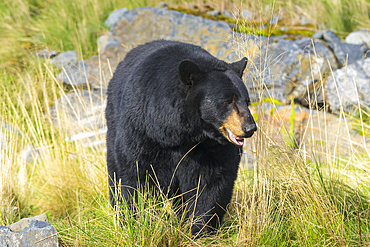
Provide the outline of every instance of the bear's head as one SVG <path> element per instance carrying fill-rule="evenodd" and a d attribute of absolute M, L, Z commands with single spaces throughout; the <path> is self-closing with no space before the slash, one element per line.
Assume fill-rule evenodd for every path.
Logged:
<path fill-rule="evenodd" d="M 222 144 L 230 142 L 241 147 L 244 143 L 244 138 L 250 138 L 257 129 L 257 126 L 249 109 L 250 101 L 247 89 L 241 78 L 246 67 L 248 59 L 244 58 L 239 61 L 229 64 L 224 62 L 215 64 L 211 69 L 203 70 L 194 62 L 190 60 L 183 60 L 179 66 L 179 77 L 181 81 L 186 87 L 186 92 L 188 100 L 194 102 L 193 107 L 196 107 L 201 120 L 205 127 L 202 128 L 206 136 L 217 141 Z"/>

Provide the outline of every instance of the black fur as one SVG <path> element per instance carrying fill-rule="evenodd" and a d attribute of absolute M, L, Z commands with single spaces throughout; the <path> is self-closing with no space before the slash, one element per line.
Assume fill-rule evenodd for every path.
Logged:
<path fill-rule="evenodd" d="M 248 109 L 249 99 L 247 89 L 240 78 L 245 68 L 247 62 L 245 58 L 238 62 L 230 64 L 217 59 L 200 47 L 179 42 L 159 40 L 139 46 L 130 51 L 118 66 L 108 86 L 108 99 L 106 111 L 107 127 L 107 163 L 111 190 L 114 191 L 114 181 L 121 181 L 123 195 L 129 204 L 138 180 L 143 186 L 148 175 L 150 188 L 156 188 L 156 178 L 163 190 L 171 195 L 184 193 L 183 201 L 189 201 L 188 216 L 195 211 L 195 216 L 202 216 L 202 223 L 192 225 L 192 234 L 210 232 L 221 223 L 227 205 L 231 199 L 240 160 L 241 147 L 229 142 L 219 128 L 234 109 L 245 113 L 245 125 L 250 127 L 254 122 Z M 178 164 L 182 157 L 197 144 L 195 148 Z M 197 191 L 199 195 L 194 209 L 194 202 Z M 111 201 L 114 206 L 116 202 L 111 192 Z M 252 135 L 247 132 L 246 137 Z"/>

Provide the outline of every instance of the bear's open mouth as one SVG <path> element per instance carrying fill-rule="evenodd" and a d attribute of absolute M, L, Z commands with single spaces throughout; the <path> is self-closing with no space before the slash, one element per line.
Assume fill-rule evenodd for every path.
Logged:
<path fill-rule="evenodd" d="M 228 136 L 230 140 L 230 141 L 239 146 L 242 146 L 244 143 L 244 138 L 240 137 L 239 137 L 235 135 L 227 128 L 225 128 L 228 134 Z"/>

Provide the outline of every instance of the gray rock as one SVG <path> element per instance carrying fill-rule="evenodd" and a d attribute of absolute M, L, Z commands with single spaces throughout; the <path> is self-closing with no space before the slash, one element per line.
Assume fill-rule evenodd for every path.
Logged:
<path fill-rule="evenodd" d="M 44 50 L 36 51 L 34 54 L 34 55 L 45 59 L 49 59 L 54 57 L 58 55 L 59 53 L 59 52 L 47 49 L 42 49 Z"/>
<path fill-rule="evenodd" d="M 23 219 L 18 222 L 11 225 L 7 227 L 3 226 L 0 226 L 0 246 L 19 247 L 46 246 L 58 246 L 58 241 L 57 232 L 55 228 L 48 223 L 45 213 L 31 218 Z"/>
<path fill-rule="evenodd" d="M 23 133 L 17 128 L 7 123 L 1 122 L 0 120 L 0 150 L 8 148 L 9 143 L 17 137 L 22 137 L 23 135 Z"/>
<path fill-rule="evenodd" d="M 118 47 L 120 44 L 120 40 L 111 36 L 109 36 L 108 39 L 107 43 L 104 50 L 111 47 L 114 48 Z"/>
<path fill-rule="evenodd" d="M 363 106 L 370 107 L 370 58 L 367 59 L 358 61 L 340 69 L 334 71 L 332 76 L 329 77 L 326 83 L 325 91 L 330 110 L 335 114 L 339 114 L 342 105 L 344 112 L 351 113 L 354 109 L 358 108 L 358 103 Z"/>
<path fill-rule="evenodd" d="M 0 150 L 5 148 L 7 145 L 8 139 L 6 135 L 6 134 L 0 132 Z"/>
<path fill-rule="evenodd" d="M 9 241 L 10 239 L 6 236 L 8 235 L 12 234 L 11 233 L 10 229 L 4 226 L 0 226 L 0 246 L 3 247 L 7 247 L 11 246 L 9 245 Z"/>
<path fill-rule="evenodd" d="M 246 9 L 243 9 L 241 12 L 241 17 L 247 20 L 250 20 L 254 18 L 254 13 Z"/>
<path fill-rule="evenodd" d="M 237 27 L 237 25 L 233 23 L 227 23 L 230 28 L 232 29 Z"/>
<path fill-rule="evenodd" d="M 219 17 L 217 16 L 221 15 L 221 11 L 219 10 L 210 10 L 212 11 L 208 11 L 206 14 L 210 16 Z"/>
<path fill-rule="evenodd" d="M 83 146 L 103 148 L 105 144 L 105 135 L 106 129 L 104 112 L 106 105 L 106 91 L 91 91 L 83 90 L 68 94 L 58 99 L 54 106 L 50 107 L 50 116 L 52 121 L 55 126 L 64 130 L 66 134 L 66 141 L 82 143 Z"/>
<path fill-rule="evenodd" d="M 248 63 L 247 72 L 245 82 L 248 87 L 251 91 L 250 96 L 253 101 L 258 101 L 259 98 L 274 98 L 284 103 L 288 103 L 288 98 L 291 97 L 298 100 L 301 104 L 308 106 L 310 104 L 322 103 L 323 98 L 318 86 L 322 74 L 327 73 L 330 69 L 328 61 L 330 61 L 332 67 L 337 68 L 335 57 L 328 47 L 323 42 L 318 40 L 312 43 L 311 38 L 306 38 L 293 41 L 284 39 L 285 35 L 271 40 L 269 45 L 267 40 L 263 41 L 263 45 L 257 49 L 260 51 L 254 59 Z"/>
<path fill-rule="evenodd" d="M 89 66 L 84 60 L 80 60 L 77 65 L 73 65 L 65 67 L 62 72 L 61 72 L 57 75 L 57 79 L 68 85 L 72 87 L 86 87 L 89 82 L 88 77 L 89 70 Z"/>
<path fill-rule="evenodd" d="M 111 29 L 111 37 L 119 42 L 119 44 L 130 45 L 136 45 L 161 38 L 169 40 L 180 40 L 185 42 L 194 43 L 202 46 L 206 49 L 211 50 L 211 47 L 223 48 L 228 41 L 230 36 L 232 35 L 231 31 L 226 23 L 214 21 L 191 15 L 169 10 L 145 7 L 143 8 L 138 8 L 125 12 L 117 26 Z M 215 49 L 213 52 L 217 52 Z"/>
<path fill-rule="evenodd" d="M 67 66 L 76 65 L 78 61 L 78 56 L 76 51 L 72 50 L 70 51 L 63 52 L 56 56 L 51 59 L 51 63 L 55 66 L 59 68 L 65 67 Z"/>
<path fill-rule="evenodd" d="M 104 51 L 108 44 L 109 39 L 109 35 L 103 35 L 97 38 L 99 39 L 97 41 L 98 45 L 98 53 L 100 54 Z"/>
<path fill-rule="evenodd" d="M 7 132 L 11 132 L 14 133 L 19 136 L 23 136 L 23 133 L 17 128 L 9 124 L 4 122 L 0 122 L 0 129 Z"/>
<path fill-rule="evenodd" d="M 280 30 L 283 31 L 287 31 L 290 30 L 286 27 L 281 27 Z"/>
<path fill-rule="evenodd" d="M 273 9 L 273 5 L 271 4 L 266 4 L 264 8 L 265 12 L 269 12 Z"/>
<path fill-rule="evenodd" d="M 109 27 L 111 27 L 115 25 L 121 18 L 124 13 L 129 10 L 126 8 L 122 8 L 114 11 L 109 15 L 105 22 L 105 25 Z"/>
<path fill-rule="evenodd" d="M 325 31 L 324 30 L 320 30 L 311 36 L 313 37 L 311 38 L 318 39 L 322 39 L 323 37 L 323 35 Z"/>
<path fill-rule="evenodd" d="M 347 59 L 347 55 L 348 57 L 348 64 L 350 64 L 354 63 L 358 60 L 364 59 L 365 58 L 365 54 L 369 51 L 368 47 L 365 45 L 360 45 L 343 43 L 332 31 L 328 30 L 324 31 L 322 36 L 323 38 L 329 45 L 334 52 L 338 60 L 341 62 L 342 66 L 346 63 Z"/>
<path fill-rule="evenodd" d="M 370 31 L 366 29 L 362 29 L 351 33 L 345 38 L 345 42 L 349 44 L 357 44 L 362 45 L 364 42 L 369 48 L 370 46 Z"/>
<path fill-rule="evenodd" d="M 303 16 L 302 15 L 300 22 L 301 22 L 301 25 L 304 25 L 302 26 L 312 23 L 311 20 Z"/>
<path fill-rule="evenodd" d="M 42 214 L 40 215 L 28 218 L 21 219 L 21 220 L 8 226 L 7 226 L 11 231 L 15 232 L 19 231 L 23 231 L 25 228 L 29 226 L 32 221 L 39 221 L 48 222 L 46 214 Z"/>
<path fill-rule="evenodd" d="M 278 14 L 276 14 L 269 20 L 269 24 L 274 25 L 275 25 L 279 22 L 278 21 L 282 19 L 282 16 Z"/>
<path fill-rule="evenodd" d="M 32 163 L 39 157 L 42 156 L 42 150 L 35 147 L 33 145 L 27 144 L 24 149 L 21 151 L 20 156 L 21 162 L 25 162 Z"/>
<path fill-rule="evenodd" d="M 223 13 L 224 16 L 230 18 L 234 18 L 234 15 L 231 13 L 233 12 L 231 12 L 226 9 L 225 9 Z"/>
<path fill-rule="evenodd" d="M 155 7 L 160 8 L 167 8 L 168 6 L 168 4 L 167 3 L 162 1 L 163 2 L 157 3 L 159 4 Z"/>

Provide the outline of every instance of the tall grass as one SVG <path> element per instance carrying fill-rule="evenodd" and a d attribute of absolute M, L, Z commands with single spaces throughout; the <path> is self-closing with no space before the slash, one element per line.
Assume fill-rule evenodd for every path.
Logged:
<path fill-rule="evenodd" d="M 259 20 L 270 17 L 274 14 L 280 14 L 283 20 L 279 21 L 279 25 L 291 28 L 294 26 L 301 26 L 301 18 L 304 17 L 312 21 L 304 28 L 316 30 L 325 29 L 330 29 L 337 33 L 341 38 L 345 38 L 349 33 L 362 28 L 368 28 L 370 17 L 370 2 L 366 0 L 306 0 L 263 0 L 261 1 L 240 1 L 240 9 L 245 8 L 251 10 L 259 16 Z"/>
<path fill-rule="evenodd" d="M 25 58 L 28 54 L 46 47 L 58 51 L 77 50 L 81 58 L 87 58 L 97 53 L 97 37 L 106 31 L 104 21 L 113 10 L 124 7 L 131 8 L 142 6 L 155 6 L 160 0 L 143 0 L 139 1 L 129 0 L 122 1 L 116 0 L 101 1 L 95 0 L 69 1 L 13 0 L 5 0 L 0 2 L 0 41 L 2 45 L 0 49 L 0 61 L 2 61 L 0 68 L 10 69 L 7 73 L 12 72 L 16 73 L 25 66 Z M 226 6 L 229 10 L 236 9 L 247 8 L 258 14 L 265 14 L 265 17 L 270 17 L 271 11 L 276 13 L 284 9 L 284 18 L 293 20 L 291 24 L 299 24 L 299 17 L 304 16 L 311 19 L 316 29 L 325 28 L 331 28 L 342 36 L 356 29 L 369 27 L 370 21 L 370 3 L 365 0 L 310 0 L 306 1 L 298 0 L 276 0 L 248 1 L 244 2 L 232 1 L 211 0 L 206 3 L 223 10 Z M 170 0 L 168 4 L 181 4 L 188 1 Z M 270 4 L 273 8 L 266 8 L 264 4 Z M 196 4 L 204 4 L 203 2 L 192 1 Z"/>
<path fill-rule="evenodd" d="M 321 122 L 327 120 L 325 115 L 312 114 L 304 128 L 304 135 L 299 145 L 292 145 L 284 139 L 284 127 L 273 126 L 260 107 L 257 111 L 259 130 L 249 141 L 254 151 L 253 169 L 241 166 L 232 201 L 228 207 L 224 222 L 215 235 L 194 240 L 189 231 L 190 222 L 178 217 L 171 198 L 151 194 L 146 190 L 138 190 L 138 209 L 134 212 L 122 205 L 119 211 L 113 211 L 109 204 L 105 153 L 99 150 L 87 148 L 80 144 L 67 142 L 63 130 L 54 127 L 48 115 L 48 107 L 68 91 L 54 77 L 59 71 L 46 62 L 31 55 L 34 50 L 45 47 L 61 50 L 76 49 L 82 57 L 88 57 L 96 53 L 96 39 L 99 33 L 106 31 L 103 21 L 114 8 L 141 6 L 144 2 L 98 1 L 90 0 L 78 1 L 5 1 L 0 3 L 1 38 L 0 57 L 2 61 L 0 75 L 0 124 L 7 123 L 14 127 L 4 132 L 4 126 L 0 125 L 0 133 L 6 133 L 7 145 L 0 149 L 0 225 L 10 224 L 20 218 L 47 212 L 50 222 L 57 228 L 61 243 L 70 246 L 364 246 L 369 245 L 370 222 L 369 209 L 370 183 L 368 172 L 369 166 L 369 154 L 365 140 L 346 153 L 338 153 L 338 144 L 342 132 L 329 133 L 324 125 L 319 129 L 322 139 L 313 134 L 313 123 L 319 116 Z M 321 11 L 335 1 L 312 1 L 305 2 L 287 1 L 276 2 L 275 6 L 291 6 L 294 11 L 299 3 L 302 13 L 324 17 Z M 31 162 L 26 162 L 19 154 L 29 143 L 41 150 Z M 347 6 L 363 6 L 359 16 L 367 10 L 367 2 L 359 1 L 354 2 L 342 0 L 334 6 Z M 357 119 L 357 127 L 364 135 L 369 133 L 369 125 Z M 125 214 L 126 224 L 120 224 L 116 214 Z M 328 143 L 328 135 L 336 135 L 338 143 Z M 295 121 L 292 113 L 289 129 L 293 130 Z M 364 25 L 368 19 L 364 18 L 355 25 Z M 342 124 L 347 116 L 341 115 Z M 331 125 L 330 129 L 340 129 Z M 154 1 L 145 3 L 155 5 Z M 352 138 L 349 131 L 347 138 Z M 349 7 L 347 11 L 354 11 Z"/>
<path fill-rule="evenodd" d="M 5 0 L 0 2 L 0 41 L 3 45 L 0 49 L 0 60 L 2 63 L 0 68 L 8 68 L 19 69 L 25 66 L 24 61 L 25 56 L 37 50 L 45 48 L 53 49 L 59 51 L 76 50 L 81 58 L 87 58 L 97 54 L 97 37 L 108 30 L 104 23 L 110 13 L 117 9 L 125 7 L 131 9 L 137 7 L 148 6 L 152 6 L 159 2 L 158 0 L 146 0 L 142 1 L 128 0 L 121 1 L 117 0 L 100 1 L 96 0 L 66 1 L 50 1 L 34 0 L 30 1 L 22 0 Z M 172 0 L 168 3 L 177 3 L 177 0 Z"/>
<path fill-rule="evenodd" d="M 8 45 L 0 49 L 1 60 L 4 58 L 12 58 L 16 60 L 19 56 L 27 55 L 27 53 L 47 47 L 58 51 L 77 50 L 80 56 L 90 56 L 97 52 L 97 47 L 96 40 L 98 35 L 105 30 L 104 21 L 107 17 L 109 13 L 115 9 L 130 5 L 130 1 L 125 2 L 113 0 L 103 2 L 94 0 L 72 1 L 29 1 L 19 0 L 13 1 L 5 0 L 0 3 L 0 19 L 2 23 L 0 26 L 2 32 L 1 43 Z"/>

